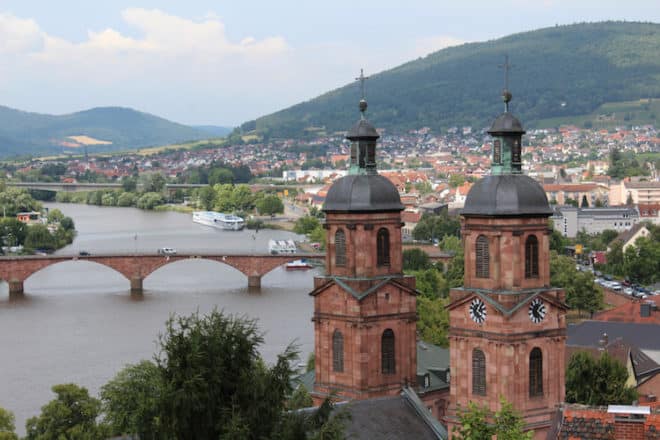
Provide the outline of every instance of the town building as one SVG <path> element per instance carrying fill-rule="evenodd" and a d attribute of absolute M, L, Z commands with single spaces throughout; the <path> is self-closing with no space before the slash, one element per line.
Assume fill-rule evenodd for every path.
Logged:
<path fill-rule="evenodd" d="M 622 181 L 618 184 L 614 184 L 610 185 L 609 197 L 611 205 L 624 204 L 631 202 L 636 205 L 642 204 L 647 205 L 656 205 L 660 204 L 660 182 L 656 181 L 645 181 L 633 182 L 628 179 Z"/>
<path fill-rule="evenodd" d="M 554 204 L 564 205 L 568 203 L 569 199 L 581 204 L 585 198 L 590 206 L 594 206 L 599 202 L 603 205 L 614 205 L 609 199 L 609 186 L 597 183 L 581 183 L 579 184 L 547 184 L 542 186 L 545 191 L 548 199 Z"/>
<path fill-rule="evenodd" d="M 524 131 L 520 122 L 507 109 L 512 94 L 504 90 L 505 111 L 494 122 L 488 133 L 494 138 L 493 144 L 491 174 L 474 184 L 466 198 L 461 220 L 465 257 L 464 286 L 450 291 L 449 317 L 450 363 L 452 370 L 449 407 L 446 420 L 450 437 L 457 427 L 459 410 L 473 403 L 486 407 L 493 413 L 500 409 L 503 397 L 522 415 L 526 430 L 534 430 L 534 439 L 546 439 L 552 425 L 553 418 L 564 396 L 566 313 L 563 290 L 550 287 L 548 218 L 552 213 L 545 192 L 538 182 L 522 173 L 521 140 Z"/>
<path fill-rule="evenodd" d="M 575 238 L 579 232 L 585 232 L 588 234 L 597 234 L 607 230 L 614 230 L 618 232 L 622 232 L 630 229 L 640 221 L 640 216 L 638 210 L 633 207 L 578 208 L 571 206 L 555 206 L 552 218 L 555 229 L 566 237 Z"/>

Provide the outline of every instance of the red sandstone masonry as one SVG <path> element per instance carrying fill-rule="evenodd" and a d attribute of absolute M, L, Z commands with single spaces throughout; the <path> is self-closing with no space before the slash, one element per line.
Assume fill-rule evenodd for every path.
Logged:
<path fill-rule="evenodd" d="M 0 259 L 0 279 L 7 281 L 13 280 L 23 282 L 33 274 L 42 269 L 51 265 L 67 261 L 85 261 L 92 262 L 112 268 L 130 280 L 134 277 L 144 278 L 161 267 L 174 262 L 191 259 L 205 259 L 219 262 L 235 268 L 247 276 L 263 276 L 275 268 L 299 257 L 295 255 L 205 255 L 201 256 L 195 255 L 179 255 L 170 256 L 138 255 L 76 257 L 53 256 L 45 257 L 28 257 L 6 258 Z M 304 256 L 313 259 L 324 258 L 323 255 Z"/>

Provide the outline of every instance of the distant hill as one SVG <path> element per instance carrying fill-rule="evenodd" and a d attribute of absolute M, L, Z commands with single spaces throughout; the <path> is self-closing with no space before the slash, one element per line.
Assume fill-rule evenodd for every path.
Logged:
<path fill-rule="evenodd" d="M 232 132 L 233 128 L 229 127 L 210 125 L 202 125 L 198 126 L 191 126 L 194 128 L 208 133 L 213 136 L 223 137 Z"/>
<path fill-rule="evenodd" d="M 603 22 L 560 26 L 512 35 L 500 39 L 451 47 L 377 74 L 371 74 L 367 82 L 368 118 L 378 127 L 399 131 L 428 127 L 439 130 L 454 126 L 487 127 L 503 109 L 500 96 L 503 85 L 503 72 L 499 67 L 507 53 L 513 66 L 510 75 L 510 88 L 514 96 L 510 110 L 521 119 L 526 127 L 541 126 L 548 118 L 569 122 L 574 116 L 590 114 L 605 103 L 654 99 L 660 98 L 660 24 L 647 23 Z M 300 137 L 310 133 L 345 131 L 358 119 L 359 86 L 353 83 L 308 101 L 243 124 L 243 133 L 255 131 L 266 136 L 285 137 Z M 647 112 L 652 120 L 656 113 Z"/>
<path fill-rule="evenodd" d="M 136 149 L 156 145 L 160 145 L 207 138 L 214 136 L 205 131 L 169 121 L 159 117 L 127 108 L 113 107 L 102 107 L 65 115 L 50 115 L 26 112 L 0 106 L 0 157 L 60 153 L 64 151 L 73 151 L 86 145 L 90 152 L 108 151 L 123 149 Z"/>

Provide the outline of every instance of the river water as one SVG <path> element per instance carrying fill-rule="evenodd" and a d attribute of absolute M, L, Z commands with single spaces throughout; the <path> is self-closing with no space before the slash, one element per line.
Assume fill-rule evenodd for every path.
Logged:
<path fill-rule="evenodd" d="M 170 314 L 206 313 L 216 307 L 230 313 L 257 319 L 266 340 L 260 351 L 267 362 L 273 362 L 286 345 L 295 340 L 300 345 L 303 361 L 313 349 L 312 299 L 308 294 L 312 289 L 315 270 L 289 272 L 279 267 L 263 277 L 260 292 L 248 291 L 246 277 L 235 269 L 215 262 L 197 259 L 172 263 L 157 270 L 144 280 L 144 295 L 131 298 L 128 280 L 111 269 L 94 263 L 77 261 L 50 266 L 32 275 L 25 283 L 25 300 L 9 301 L 6 282 L 0 285 L 0 406 L 15 413 L 18 434 L 23 434 L 26 419 L 39 413 L 41 407 L 54 397 L 50 389 L 55 384 L 73 382 L 88 388 L 93 395 L 126 364 L 152 358 L 156 348 L 155 343 Z M 231 232 L 219 230 L 193 223 L 190 215 L 172 212 L 149 212 L 136 209 L 50 203 L 49 208 L 57 208 L 74 220 L 78 234 L 72 244 L 58 251 L 59 254 L 76 254 L 83 249 L 91 253 L 154 252 L 161 247 L 173 247 L 180 252 L 195 251 L 257 252 L 266 254 L 268 239 L 302 239 L 294 233 L 272 230 Z"/>

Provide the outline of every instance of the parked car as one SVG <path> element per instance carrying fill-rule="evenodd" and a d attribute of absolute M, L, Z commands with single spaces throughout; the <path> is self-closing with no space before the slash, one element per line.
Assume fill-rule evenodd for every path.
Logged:
<path fill-rule="evenodd" d="M 176 249 L 169 247 L 158 248 L 158 254 L 161 255 L 176 255 L 177 253 Z"/>

